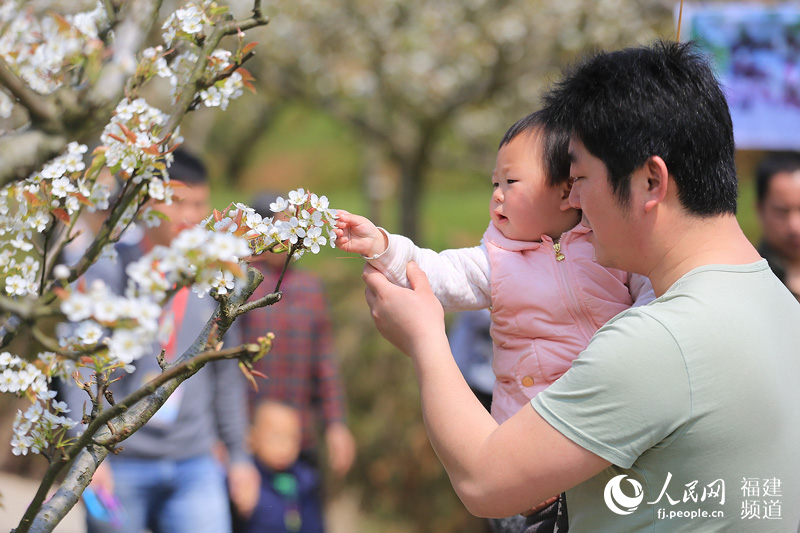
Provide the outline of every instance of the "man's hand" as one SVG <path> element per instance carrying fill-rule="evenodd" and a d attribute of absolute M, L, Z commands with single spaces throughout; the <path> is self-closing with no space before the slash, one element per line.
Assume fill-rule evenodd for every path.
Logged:
<path fill-rule="evenodd" d="M 424 347 L 432 337 L 445 336 L 444 312 L 442 306 L 432 291 L 426 275 L 413 261 L 406 266 L 410 289 L 399 287 L 390 282 L 384 275 L 370 265 L 366 266 L 362 276 L 367 286 L 366 299 L 371 311 L 373 320 L 382 335 L 404 353 L 413 357 L 417 348 Z"/>
<path fill-rule="evenodd" d="M 353 464 L 356 452 L 356 446 L 354 437 L 346 425 L 340 422 L 329 424 L 325 431 L 325 437 L 328 454 L 328 463 L 333 473 L 342 478 L 349 470 Z"/>
<path fill-rule="evenodd" d="M 258 502 L 260 490 L 261 479 L 257 468 L 252 463 L 243 462 L 230 465 L 228 472 L 228 477 L 230 496 L 235 508 L 242 517 L 249 518 Z"/>
<path fill-rule="evenodd" d="M 372 257 L 385 251 L 388 245 L 388 240 L 385 234 L 374 225 L 371 221 L 364 217 L 352 214 L 343 210 L 337 210 L 338 216 L 335 231 L 337 238 L 335 242 L 337 248 L 346 252 L 356 253 L 368 257 Z"/>

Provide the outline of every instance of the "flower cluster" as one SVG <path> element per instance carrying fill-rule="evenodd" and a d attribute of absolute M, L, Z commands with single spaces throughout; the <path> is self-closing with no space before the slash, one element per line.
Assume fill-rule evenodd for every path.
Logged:
<path fill-rule="evenodd" d="M 23 2 L 3 2 L 0 12 L 0 25 L 5 26 L 0 36 L 0 55 L 8 64 L 11 69 L 35 91 L 44 94 L 50 94 L 60 87 L 70 73 L 75 71 L 75 65 L 86 58 L 101 54 L 103 46 L 98 38 L 99 30 L 108 24 L 106 13 L 102 3 L 98 1 L 93 11 L 63 16 L 52 13 L 39 21 Z"/>
<path fill-rule="evenodd" d="M 60 308 L 72 326 L 65 328 L 69 333 L 60 337 L 59 341 L 62 348 L 73 352 L 90 353 L 95 357 L 93 364 L 101 368 L 123 366 L 128 372 L 133 370 L 132 362 L 144 355 L 149 342 L 156 338 L 158 331 L 158 321 L 161 314 L 161 307 L 153 296 L 135 296 L 127 297 L 114 294 L 101 280 L 95 280 L 86 291 L 78 290 L 69 290 L 64 296 Z M 110 336 L 105 334 L 106 330 L 111 330 Z"/>
<path fill-rule="evenodd" d="M 205 0 L 200 4 L 193 2 L 187 3 L 183 8 L 176 11 L 169 16 L 162 26 L 163 31 L 162 36 L 167 46 L 171 47 L 174 41 L 178 39 L 188 40 L 193 42 L 196 35 L 202 31 L 205 25 L 210 25 L 211 21 L 209 15 L 209 11 L 216 9 L 216 2 L 209 0 Z"/>
<path fill-rule="evenodd" d="M 225 110 L 230 100 L 238 98 L 243 92 L 243 88 L 246 82 L 241 71 L 235 71 L 228 77 L 218 80 L 210 87 L 199 92 L 199 96 L 203 103 L 207 107 L 213 107 L 218 106 Z M 230 61 L 232 54 L 229 50 L 217 49 L 209 58 L 207 72 L 214 76 L 220 76 L 233 65 Z"/>
<path fill-rule="evenodd" d="M 209 63 L 198 84 L 206 88 L 194 95 L 207 106 L 224 107 L 250 85 L 247 71 L 233 71 L 255 43 L 245 46 L 241 31 L 235 60 L 229 51 L 217 50 L 207 58 L 199 48 L 204 33 L 228 12 L 211 0 L 193 0 L 171 15 L 163 27 L 167 45 L 142 50 L 137 64 L 132 53 L 119 46 L 111 62 L 133 77 L 126 83 L 126 97 L 119 102 L 89 163 L 86 145 L 71 142 L 62 153 L 24 180 L 12 180 L 0 189 L 0 296 L 3 304 L 0 336 L 5 342 L 18 332 L 14 309 L 30 309 L 29 303 L 47 315 L 59 308 L 68 322 L 57 325 L 58 344 L 39 331 L 42 343 L 56 351 L 40 353 L 35 360 L 27 360 L 7 352 L 0 353 L 0 392 L 28 397 L 32 407 L 19 410 L 13 424 L 13 454 L 43 453 L 50 456 L 69 442 L 65 433 L 77 423 L 66 416 L 68 406 L 56 401 L 51 382 L 55 375 L 67 379 L 77 366 L 85 366 L 107 379 L 117 369 L 133 370 L 133 363 L 143 356 L 164 331 L 163 305 L 177 288 L 192 285 L 199 292 L 223 296 L 235 288 L 235 276 L 241 275 L 240 260 L 252 254 L 247 240 L 230 232 L 212 232 L 199 227 L 183 232 L 170 247 L 158 247 L 128 267 L 129 286 L 124 295 L 114 294 L 103 281 L 69 284 L 75 272 L 65 265 L 55 265 L 49 273 L 44 269 L 62 249 L 64 238 L 74 238 L 75 223 L 82 210 L 108 210 L 111 190 L 97 180 L 104 167 L 123 180 L 124 210 L 109 237 L 103 232 L 104 252 L 112 252 L 122 230 L 139 217 L 149 224 L 158 224 L 160 212 L 143 207 L 148 198 L 169 204 L 172 200 L 169 172 L 174 147 L 182 142 L 178 129 L 165 131 L 169 116 L 139 97 L 141 87 L 156 76 L 169 80 L 174 104 L 183 90 L 199 86 L 187 84 L 200 61 Z M 105 3 L 99 0 L 91 12 L 63 15 L 22 2 L 0 2 L 0 58 L 17 78 L 35 92 L 48 95 L 62 88 L 83 91 L 95 81 L 110 58 L 107 46 L 114 41 Z M 12 117 L 19 102 L 5 89 L 0 87 L 0 118 Z M 53 231 L 60 221 L 67 232 Z M 178 54 L 170 47 L 181 44 Z M 16 117 L 8 123 L 17 128 Z M 61 301 L 49 303 L 54 295 Z"/>
<path fill-rule="evenodd" d="M 337 216 L 335 209 L 330 209 L 327 197 L 316 195 L 301 188 L 288 193 L 288 199 L 279 196 L 269 207 L 274 215 L 266 218 L 252 208 L 240 203 L 232 204 L 222 212 L 216 211 L 203 222 L 210 229 L 240 235 L 246 239 L 254 256 L 266 251 L 277 253 L 289 251 L 294 258 L 299 258 L 307 249 L 316 254 L 328 241 L 333 248 L 335 239 L 334 227 Z"/>
<path fill-rule="evenodd" d="M 110 122 L 105 126 L 101 139 L 105 148 L 105 161 L 112 171 L 121 170 L 131 176 L 139 169 L 135 178 L 136 182 L 146 179 L 154 179 L 159 159 L 165 158 L 168 165 L 171 160 L 171 155 L 161 153 L 166 151 L 166 140 L 158 138 L 162 127 L 169 117 L 158 109 L 149 105 L 142 97 L 131 101 L 125 97 L 117 106 Z"/>
<path fill-rule="evenodd" d="M 211 232 L 199 226 L 182 231 L 172 242 L 169 247 L 156 246 L 147 254 L 127 267 L 126 271 L 129 277 L 128 296 L 138 296 L 151 295 L 158 300 L 163 300 L 174 287 L 193 284 L 193 290 L 201 296 L 205 295 L 213 288 L 220 286 L 214 281 L 221 277 L 231 279 L 234 274 L 241 274 L 237 262 L 250 255 L 250 250 L 245 239 L 232 234 Z M 218 292 L 225 295 L 228 290 Z"/>
<path fill-rule="evenodd" d="M 37 454 L 49 448 L 50 444 L 64 438 L 66 430 L 75 426 L 75 421 L 63 415 L 69 411 L 65 403 L 54 400 L 56 393 L 49 388 L 50 379 L 56 375 L 64 377 L 71 368 L 51 352 L 42 352 L 33 364 L 7 352 L 1 352 L 0 357 L 0 391 L 28 397 L 32 400 L 32 405 L 24 413 L 19 409 L 13 423 L 12 452 L 16 455 L 25 455 L 30 451 Z"/>
<path fill-rule="evenodd" d="M 26 179 L 9 185 L 0 190 L 0 244 L 3 250 L 0 254 L 0 285 L 9 296 L 24 296 L 39 291 L 38 274 L 41 263 L 29 254 L 33 249 L 33 235 L 43 233 L 57 218 L 69 226 L 83 205 L 91 209 L 108 209 L 109 189 L 84 174 L 83 156 L 87 150 L 87 146 L 72 142 L 67 147 L 66 151 L 46 164 L 40 172 L 36 172 Z"/>

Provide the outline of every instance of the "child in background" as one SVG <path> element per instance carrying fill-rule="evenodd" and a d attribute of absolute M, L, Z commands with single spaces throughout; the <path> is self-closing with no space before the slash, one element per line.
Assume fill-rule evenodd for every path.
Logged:
<path fill-rule="evenodd" d="M 291 406 L 273 401 L 262 401 L 255 409 L 250 437 L 252 447 L 262 479 L 258 504 L 243 529 L 243 533 L 285 532 L 290 533 L 322 533 L 324 529 L 322 506 L 319 494 L 320 480 L 316 470 L 300 459 L 302 430 L 299 411 Z"/>
<path fill-rule="evenodd" d="M 492 181 L 493 190 L 490 203 L 491 221 L 480 246 L 436 252 L 415 246 L 408 238 L 386 232 L 365 218 L 339 210 L 336 246 L 345 251 L 361 254 L 393 283 L 407 287 L 406 264 L 413 259 L 427 275 L 433 290 L 446 311 L 490 308 L 492 324 L 494 385 L 491 412 L 498 424 L 504 422 L 535 396 L 564 374 L 598 329 L 617 313 L 655 298 L 648 278 L 604 267 L 595 262 L 591 228 L 581 224 L 581 212 L 570 206 L 569 133 L 548 125 L 539 111 L 516 122 L 501 139 Z M 554 522 L 560 506 L 553 498 L 546 507 L 528 518 L 527 524 Z"/>

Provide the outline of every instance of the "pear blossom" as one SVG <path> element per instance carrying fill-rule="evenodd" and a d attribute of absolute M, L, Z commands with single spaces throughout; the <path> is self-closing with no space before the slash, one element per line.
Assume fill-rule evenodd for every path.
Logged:
<path fill-rule="evenodd" d="M 274 203 L 270 203 L 270 207 L 271 211 L 275 213 L 279 213 L 285 211 L 289 206 L 289 202 L 282 197 L 278 197 Z"/>
<path fill-rule="evenodd" d="M 79 324 L 76 330 L 76 335 L 81 343 L 88 346 L 91 346 L 99 342 L 103 335 L 103 331 L 99 324 L 92 320 L 87 320 Z"/>
<path fill-rule="evenodd" d="M 326 238 L 322 234 L 322 228 L 315 226 L 313 228 L 309 229 L 304 240 L 304 246 L 309 249 L 315 254 L 319 253 L 320 249 L 320 246 L 324 246 L 327 242 Z"/>
<path fill-rule="evenodd" d="M 5 288 L 8 295 L 15 296 L 23 296 L 28 293 L 27 287 L 28 283 L 26 281 L 22 276 L 18 275 L 13 275 L 6 278 L 6 286 Z"/>
<path fill-rule="evenodd" d="M 232 273 L 227 271 L 223 272 L 224 271 L 219 270 L 215 276 L 214 281 L 210 284 L 217 289 L 217 294 L 223 295 L 226 294 L 233 289 L 235 285 L 234 281 L 234 277 Z"/>
<path fill-rule="evenodd" d="M 307 196 L 303 188 L 301 188 L 296 190 L 289 193 L 289 203 L 293 205 L 301 205 L 307 200 Z"/>
<path fill-rule="evenodd" d="M 70 294 L 70 296 L 61 303 L 61 310 L 66 316 L 69 321 L 74 322 L 79 322 L 90 317 L 93 309 L 93 299 L 87 294 L 76 291 Z"/>

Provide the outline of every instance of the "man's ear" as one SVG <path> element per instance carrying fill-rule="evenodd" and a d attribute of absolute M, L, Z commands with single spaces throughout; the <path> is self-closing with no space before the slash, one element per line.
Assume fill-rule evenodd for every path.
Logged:
<path fill-rule="evenodd" d="M 572 208 L 569 201 L 569 197 L 572 188 L 573 180 L 569 179 L 556 186 L 561 193 L 560 198 L 559 209 L 562 211 L 566 211 Z"/>
<path fill-rule="evenodd" d="M 667 166 L 663 159 L 659 156 L 650 156 L 641 169 L 641 184 L 644 191 L 644 206 L 645 212 L 649 212 L 665 199 L 670 185 L 671 180 Z"/>

